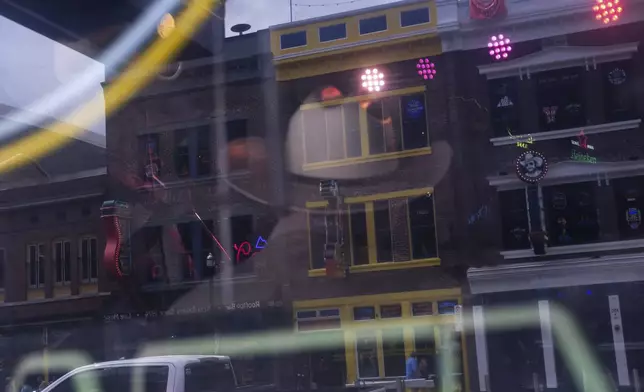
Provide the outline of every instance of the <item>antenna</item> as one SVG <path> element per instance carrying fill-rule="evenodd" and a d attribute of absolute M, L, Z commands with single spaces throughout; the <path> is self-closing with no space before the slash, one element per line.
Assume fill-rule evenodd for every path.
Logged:
<path fill-rule="evenodd" d="M 245 32 L 249 30 L 250 30 L 251 26 L 248 24 L 243 23 L 241 24 L 237 24 L 231 27 L 231 31 L 237 33 L 241 36 Z"/>

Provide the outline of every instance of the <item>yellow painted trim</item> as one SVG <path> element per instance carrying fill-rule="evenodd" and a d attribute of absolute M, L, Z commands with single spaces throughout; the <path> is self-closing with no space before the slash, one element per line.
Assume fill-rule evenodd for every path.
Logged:
<path fill-rule="evenodd" d="M 384 271 L 415 268 L 426 267 L 439 266 L 441 262 L 439 258 L 433 258 L 429 259 L 415 260 L 404 262 L 384 262 L 372 264 L 360 265 L 355 266 L 351 266 L 351 273 L 359 273 L 379 271 Z"/>
<path fill-rule="evenodd" d="M 319 208 L 323 208 L 328 206 L 328 201 L 307 201 L 305 205 L 307 209 L 308 208 L 314 208 L 312 209 Z M 310 225 L 308 228 L 310 229 Z"/>
<path fill-rule="evenodd" d="M 312 264 L 313 259 L 312 250 L 311 231 L 310 216 L 310 212 L 307 212 L 307 233 L 309 233 L 308 237 L 309 259 L 309 269 L 313 269 L 313 262 Z"/>
<path fill-rule="evenodd" d="M 460 288 L 456 287 L 454 288 L 402 292 L 355 296 L 293 301 L 293 308 L 298 310 L 314 308 L 365 305 L 365 304 L 372 305 L 384 302 L 393 303 L 391 302 L 416 301 L 422 300 L 424 301 L 460 298 L 462 293 Z M 387 319 L 391 321 L 396 319 Z"/>
<path fill-rule="evenodd" d="M 424 147 L 417 149 L 393 152 L 369 155 L 359 157 L 355 157 L 331 161 L 327 161 L 305 164 L 303 166 L 303 171 L 310 171 L 356 164 L 369 163 L 418 156 L 427 155 L 432 153 L 431 147 Z M 368 137 L 366 133 L 363 133 L 361 128 L 361 146 L 363 153 L 364 152 L 365 145 L 368 152 L 369 146 Z"/>
<path fill-rule="evenodd" d="M 354 382 L 357 378 L 357 367 L 356 344 L 356 335 L 355 331 L 347 330 L 346 326 L 352 324 L 351 308 L 347 306 L 343 306 L 340 310 L 341 320 L 342 325 L 345 330 L 344 334 L 345 354 L 345 361 L 347 373 L 347 378 L 346 382 L 349 383 Z"/>
<path fill-rule="evenodd" d="M 432 187 L 427 187 L 425 188 L 419 188 L 376 194 L 364 196 L 350 197 L 346 198 L 345 201 L 347 203 L 360 203 L 370 201 L 387 200 L 397 198 L 409 197 L 418 196 L 434 192 Z"/>
<path fill-rule="evenodd" d="M 351 103 L 376 100 L 388 97 L 405 95 L 423 92 L 426 90 L 426 85 L 417 86 L 394 90 L 390 90 L 369 94 L 348 97 L 330 100 L 322 102 L 315 102 L 301 105 L 299 110 L 308 110 L 317 109 L 330 106 L 334 106 Z"/>
<path fill-rule="evenodd" d="M 375 229 L 375 224 L 374 207 L 373 202 L 370 201 L 365 203 L 366 228 L 367 230 L 368 260 L 369 264 L 373 264 L 377 263 L 377 243 Z"/>
<path fill-rule="evenodd" d="M 352 163 L 358 163 L 370 158 L 370 152 L 368 132 L 368 117 L 366 108 L 361 105 L 358 105 L 359 117 L 359 126 L 361 149 L 361 157 L 346 158 L 340 162 L 353 161 Z M 311 164 L 303 164 L 303 170 L 305 171 L 322 167 L 336 167 L 327 165 L 336 163 L 339 161 L 328 161 L 326 162 L 322 162 Z"/>
<path fill-rule="evenodd" d="M 362 273 L 378 271 L 384 271 L 406 269 L 439 266 L 442 261 L 438 258 L 432 258 L 428 259 L 415 260 L 404 262 L 388 262 L 359 265 L 354 265 L 350 266 L 350 273 Z M 326 277 L 326 269 L 310 269 L 308 272 L 308 277 Z"/>

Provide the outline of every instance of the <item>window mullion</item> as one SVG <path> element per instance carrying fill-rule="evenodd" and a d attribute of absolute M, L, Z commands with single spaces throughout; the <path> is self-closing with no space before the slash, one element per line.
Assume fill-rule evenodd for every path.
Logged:
<path fill-rule="evenodd" d="M 369 156 L 370 150 L 369 146 L 368 125 L 367 107 L 362 104 L 369 101 L 361 101 L 358 106 L 359 110 L 359 123 L 361 143 L 361 156 L 365 157 Z"/>
<path fill-rule="evenodd" d="M 368 253 L 369 259 L 369 264 L 377 264 L 377 241 L 375 223 L 374 206 L 374 202 L 370 201 L 365 203 L 365 211 L 367 234 Z"/>

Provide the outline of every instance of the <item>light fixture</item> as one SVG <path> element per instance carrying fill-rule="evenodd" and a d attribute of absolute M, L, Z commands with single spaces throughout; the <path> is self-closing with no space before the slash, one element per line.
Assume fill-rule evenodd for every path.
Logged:
<path fill-rule="evenodd" d="M 491 37 L 488 43 L 489 54 L 496 60 L 503 60 L 508 58 L 512 48 L 510 45 L 510 39 L 503 34 L 499 34 Z"/>
<path fill-rule="evenodd" d="M 422 58 L 418 60 L 416 66 L 418 75 L 426 80 L 430 80 L 434 78 L 436 74 L 435 64 L 427 58 Z"/>
<path fill-rule="evenodd" d="M 157 32 L 160 38 L 164 39 L 168 37 L 174 30 L 176 26 L 174 17 L 171 14 L 167 13 L 162 17 L 157 27 Z"/>
<path fill-rule="evenodd" d="M 361 87 L 371 92 L 378 92 L 384 89 L 385 84 L 384 75 L 380 69 L 376 68 L 370 68 L 365 70 L 361 76 Z"/>
<path fill-rule="evenodd" d="M 603 24 L 607 24 L 611 22 L 616 22 L 623 11 L 621 0 L 594 0 L 597 2 L 593 7 L 593 11 L 595 14 L 595 19 L 602 22 Z"/>

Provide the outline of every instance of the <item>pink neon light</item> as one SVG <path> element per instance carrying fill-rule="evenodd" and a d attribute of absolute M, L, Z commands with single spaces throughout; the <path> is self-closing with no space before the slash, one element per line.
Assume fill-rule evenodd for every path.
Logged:
<path fill-rule="evenodd" d="M 488 43 L 489 53 L 494 59 L 499 60 L 504 60 L 508 58 L 512 48 L 510 45 L 510 39 L 502 34 L 491 37 Z"/>

